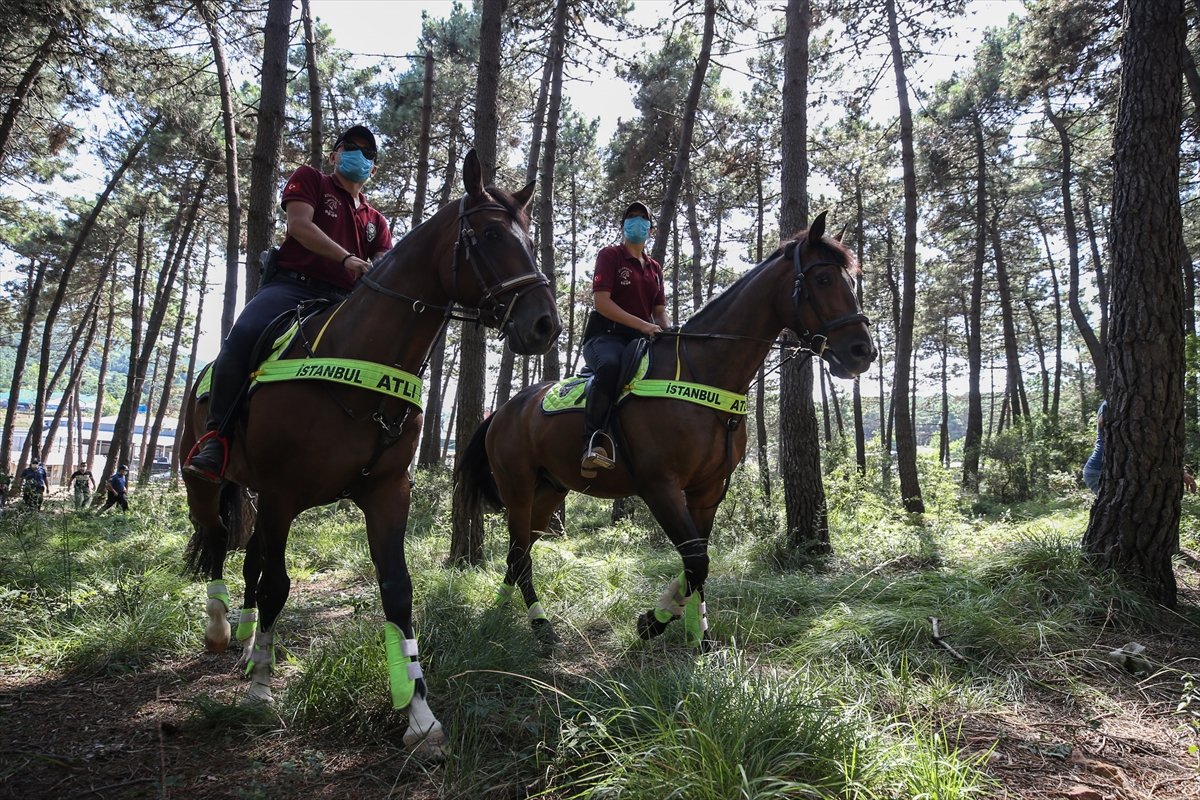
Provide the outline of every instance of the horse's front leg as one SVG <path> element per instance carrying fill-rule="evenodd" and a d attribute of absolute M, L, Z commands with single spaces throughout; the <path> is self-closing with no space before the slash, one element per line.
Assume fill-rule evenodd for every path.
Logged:
<path fill-rule="evenodd" d="M 289 508 L 284 508 L 278 500 L 263 493 L 261 498 L 252 541 L 259 542 L 256 548 L 259 559 L 258 597 L 260 609 L 258 630 L 249 638 L 248 653 L 243 655 L 244 669 L 250 679 L 249 698 L 265 702 L 273 701 L 272 683 L 275 661 L 273 634 L 274 627 L 290 593 L 290 579 L 286 567 L 286 545 L 291 523 L 295 515 Z M 249 550 L 246 561 L 251 561 Z"/>
<path fill-rule="evenodd" d="M 404 540 L 411 498 L 411 486 L 405 470 L 398 470 L 399 477 L 392 480 L 376 479 L 369 493 L 355 499 L 365 514 L 371 556 L 376 568 L 385 618 L 385 643 L 393 709 L 408 709 L 408 727 L 404 737 L 405 745 L 413 748 L 415 754 L 425 758 L 441 759 L 447 740 L 441 725 L 428 705 L 428 692 L 419 660 L 419 649 L 412 622 L 413 600 L 412 584 L 405 557 Z"/>
<path fill-rule="evenodd" d="M 193 533 L 187 547 L 186 558 L 188 568 L 199 576 L 207 576 L 205 608 L 206 621 L 204 637 L 206 650 L 213 653 L 225 652 L 230 642 L 230 627 L 227 616 L 230 603 L 228 589 L 224 579 L 223 571 L 228 545 L 228 532 L 219 513 L 218 487 L 209 484 L 199 485 L 187 484 L 188 502 Z"/>
<path fill-rule="evenodd" d="M 713 643 L 708 636 L 707 614 L 703 591 L 709 568 L 708 541 L 715 509 L 715 503 L 705 503 L 692 496 L 685 501 L 683 492 L 672 486 L 656 486 L 643 492 L 642 496 L 680 555 L 683 562 L 683 571 L 670 581 L 654 607 L 641 615 L 637 621 L 637 632 L 641 638 L 648 639 L 661 634 L 672 620 L 683 617 L 685 626 L 685 635 L 688 643 L 707 652 Z"/>

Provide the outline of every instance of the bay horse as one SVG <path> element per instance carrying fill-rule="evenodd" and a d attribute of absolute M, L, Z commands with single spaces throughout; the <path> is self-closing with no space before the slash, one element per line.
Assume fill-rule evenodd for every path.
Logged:
<path fill-rule="evenodd" d="M 598 471 L 594 478 L 582 477 L 580 467 L 583 432 L 583 412 L 545 414 L 541 403 L 554 384 L 532 385 L 502 406 L 478 428 L 456 469 L 456 496 L 470 507 L 506 508 L 509 539 L 507 567 L 498 598 L 505 603 L 519 587 L 535 632 L 547 644 L 558 640 L 533 586 L 531 549 L 569 490 L 603 498 L 641 496 L 683 560 L 683 571 L 669 583 L 655 607 L 637 617 L 637 631 L 644 640 L 660 634 L 672 620 L 683 616 L 687 642 L 706 650 L 710 647 L 703 593 L 709 567 L 708 544 L 713 522 L 733 470 L 745 454 L 744 396 L 781 329 L 790 328 L 805 346 L 825 359 L 835 377 L 850 378 L 865 371 L 877 355 L 853 287 L 858 267 L 851 252 L 834 238 L 824 237 L 825 213 L 811 225 L 713 299 L 678 330 L 664 332 L 652 340 L 648 381 L 665 390 L 662 397 L 628 396 L 614 409 L 612 429 L 622 455 L 614 469 Z M 711 401 L 707 406 L 679 398 L 687 396 Z"/>
<path fill-rule="evenodd" d="M 270 701 L 275 624 L 290 591 L 284 550 L 292 521 L 301 511 L 348 497 L 363 511 L 384 613 L 390 688 L 394 709 L 409 709 L 405 744 L 428 756 L 439 756 L 447 738 L 429 706 L 412 623 L 412 587 L 403 548 L 412 491 L 408 474 L 422 426 L 419 378 L 434 342 L 452 315 L 463 319 L 460 307 L 477 310 L 477 322 L 501 330 L 514 352 L 539 355 L 551 347 L 561 331 L 554 294 L 533 259 L 526 208 L 534 190 L 533 182 L 514 194 L 483 185 L 480 161 L 472 149 L 461 165 L 465 195 L 443 207 L 398 242 L 341 302 L 308 319 L 283 359 L 341 359 L 383 376 L 362 387 L 314 379 L 261 383 L 244 403 L 223 486 L 187 480 L 188 503 L 195 530 L 188 548 L 188 567 L 209 579 L 205 641 L 209 651 L 222 652 L 230 642 L 229 595 L 222 575 L 229 542 L 223 512 L 240 500 L 241 486 L 257 492 L 257 518 L 244 561 L 245 596 L 238 627 L 252 698 Z M 205 428 L 206 400 L 196 401 L 194 390 L 184 414 L 180 453 L 187 454 Z"/>

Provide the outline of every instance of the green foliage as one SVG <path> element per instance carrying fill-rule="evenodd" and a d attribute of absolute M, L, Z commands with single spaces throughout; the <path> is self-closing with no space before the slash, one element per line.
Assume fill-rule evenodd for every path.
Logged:
<path fill-rule="evenodd" d="M 1078 487 L 1080 470 L 1091 449 L 1091 443 L 1080 430 L 1054 421 L 1050 418 L 1039 416 L 1008 428 L 984 442 L 981 475 L 981 495 L 1003 503 L 1010 503 L 1057 495 Z"/>

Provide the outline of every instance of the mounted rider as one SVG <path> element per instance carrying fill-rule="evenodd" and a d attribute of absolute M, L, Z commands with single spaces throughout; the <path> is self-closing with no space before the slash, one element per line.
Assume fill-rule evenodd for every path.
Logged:
<path fill-rule="evenodd" d="M 662 266 L 645 252 L 645 243 L 655 227 L 648 206 L 636 200 L 628 205 L 621 217 L 622 241 L 604 248 L 597 255 L 592 287 L 594 308 L 590 315 L 583 336 L 582 352 L 586 363 L 594 374 L 587 396 L 584 419 L 585 448 L 580 467 L 586 477 L 597 469 L 613 469 L 615 448 L 607 432 L 609 416 L 616 393 L 622 355 L 628 342 L 640 336 L 653 337 L 671 325 L 666 313 Z"/>
<path fill-rule="evenodd" d="M 251 352 L 266 327 L 278 316 L 312 299 L 341 300 L 371 267 L 373 258 L 390 250 L 392 243 L 389 225 L 383 215 L 369 204 L 361 189 L 377 169 L 378 151 L 375 136 L 365 125 L 352 125 L 336 139 L 327 158 L 334 171 L 327 175 L 306 165 L 297 169 L 285 183 L 281 202 L 286 214 L 286 237 L 267 265 L 262 286 L 238 317 L 213 364 L 206 431 L 183 466 L 183 475 L 219 484 L 227 464 L 238 404 L 252 369 Z"/>

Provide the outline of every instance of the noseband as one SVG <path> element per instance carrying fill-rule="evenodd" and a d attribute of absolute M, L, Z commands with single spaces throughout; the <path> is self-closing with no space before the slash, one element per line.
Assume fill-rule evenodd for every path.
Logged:
<path fill-rule="evenodd" d="M 821 327 L 814 333 L 805 329 L 803 333 L 797 332 L 802 340 L 819 356 L 824 352 L 828 339 L 828 334 L 837 328 L 860 323 L 870 325 L 870 320 L 866 315 L 859 313 L 845 315 L 826 321 L 822 319 L 822 314 L 809 289 L 806 279 L 806 273 L 811 269 L 818 266 L 833 266 L 844 268 L 843 264 L 834 261 L 822 260 L 804 264 L 801 258 L 801 252 L 807 241 L 807 237 L 796 243 L 793 253 L 794 276 L 794 286 L 792 296 L 795 322 L 798 328 L 800 324 L 800 306 L 801 300 L 807 303 L 821 323 Z"/>
<path fill-rule="evenodd" d="M 517 303 L 523 295 L 522 288 L 531 285 L 535 288 L 549 285 L 549 281 L 533 262 L 532 255 L 525 249 L 530 272 L 506 279 L 503 279 L 493 260 L 484 248 L 480 247 L 476 233 L 469 223 L 469 217 L 478 212 L 488 210 L 500 210 L 515 219 L 509 209 L 497 202 L 487 202 L 466 209 L 466 194 L 460 199 L 459 210 L 460 232 L 456 244 L 453 265 L 454 280 L 457 281 L 458 255 L 462 252 L 483 289 L 478 308 L 481 321 L 486 313 L 499 329 L 501 338 L 506 334 L 505 327 Z M 507 303 L 502 303 L 499 298 L 507 294 L 512 295 Z"/>
<path fill-rule="evenodd" d="M 501 339 L 506 334 L 505 327 L 517 302 L 524 295 L 519 289 L 531 284 L 535 287 L 549 286 L 549 281 L 533 262 L 532 257 L 526 249 L 529 272 L 507 279 L 502 278 L 492 258 L 480 247 L 476 233 L 468 221 L 470 216 L 480 211 L 491 210 L 503 211 L 511 218 L 516 219 L 509 209 L 500 203 L 488 202 L 467 209 L 465 194 L 460 200 L 458 217 L 460 228 L 452 262 L 452 281 L 456 283 L 460 252 L 471 266 L 482 289 L 482 295 L 473 315 L 455 310 L 455 303 L 443 306 L 410 297 L 380 284 L 367 273 L 359 281 L 373 291 L 411 303 L 417 314 L 427 309 L 443 311 L 447 319 L 480 322 L 487 315 L 500 331 Z M 512 297 L 507 304 L 501 303 L 499 299 L 510 292 Z"/>

